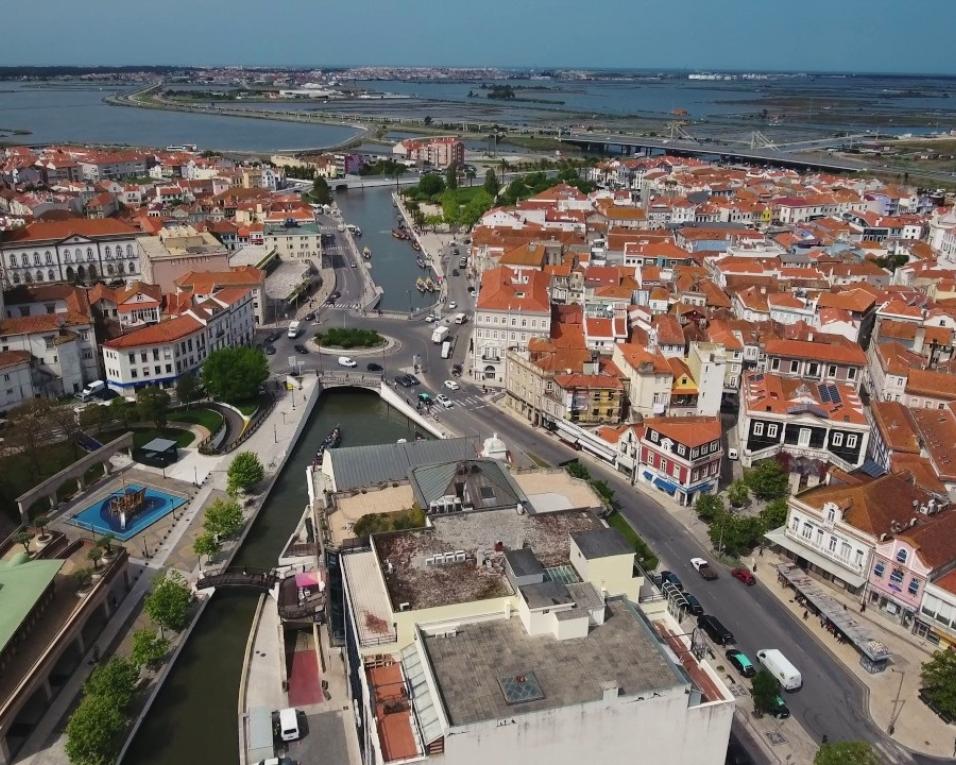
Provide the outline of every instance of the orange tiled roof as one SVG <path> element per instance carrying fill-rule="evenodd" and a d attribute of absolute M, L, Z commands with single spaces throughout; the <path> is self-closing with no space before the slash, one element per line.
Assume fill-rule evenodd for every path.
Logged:
<path fill-rule="evenodd" d="M 547 289 L 547 278 L 543 273 L 535 271 L 526 271 L 520 276 L 507 267 L 497 267 L 483 272 L 476 306 L 477 310 L 489 310 L 540 313 L 550 313 L 550 302 Z"/>
<path fill-rule="evenodd" d="M 189 314 L 184 314 L 177 317 L 160 322 L 154 325 L 133 331 L 112 340 L 107 341 L 104 345 L 110 348 L 124 348 L 173 342 L 185 337 L 202 328 L 203 324 Z"/>
<path fill-rule="evenodd" d="M 719 416 L 691 416 L 689 417 L 660 417 L 648 418 L 644 420 L 645 429 L 652 429 L 669 438 L 690 448 L 699 446 L 721 438 L 722 430 Z"/>

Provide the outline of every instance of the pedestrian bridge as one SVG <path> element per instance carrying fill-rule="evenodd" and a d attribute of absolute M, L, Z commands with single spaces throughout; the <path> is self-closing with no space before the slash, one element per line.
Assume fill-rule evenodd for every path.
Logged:
<path fill-rule="evenodd" d="M 379 392 L 384 379 L 383 374 L 379 373 L 333 371 L 335 372 L 322 372 L 318 374 L 319 383 L 322 389 L 326 389 L 342 387 L 360 387 Z"/>
<path fill-rule="evenodd" d="M 277 580 L 275 570 L 270 570 L 246 568 L 229 568 L 222 572 L 201 577 L 196 584 L 196 588 L 200 590 L 210 588 L 236 588 L 253 589 L 269 593 Z"/>

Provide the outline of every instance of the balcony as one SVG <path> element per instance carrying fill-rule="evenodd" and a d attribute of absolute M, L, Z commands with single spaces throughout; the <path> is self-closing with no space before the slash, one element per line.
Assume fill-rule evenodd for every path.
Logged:
<path fill-rule="evenodd" d="M 865 569 L 863 564 L 857 565 L 853 563 L 848 559 L 830 552 L 828 548 L 818 546 L 813 543 L 812 539 L 806 537 L 787 526 L 785 532 L 785 536 L 795 542 L 808 551 L 812 551 L 816 555 L 825 558 L 828 562 L 838 565 L 847 571 L 862 577 Z"/>

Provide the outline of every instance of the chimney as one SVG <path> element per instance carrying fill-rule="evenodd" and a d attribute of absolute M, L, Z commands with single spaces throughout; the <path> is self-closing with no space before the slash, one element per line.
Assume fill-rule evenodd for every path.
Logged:
<path fill-rule="evenodd" d="M 602 681 L 601 684 L 603 701 L 611 701 L 619 697 L 620 691 L 619 686 L 616 680 Z"/>

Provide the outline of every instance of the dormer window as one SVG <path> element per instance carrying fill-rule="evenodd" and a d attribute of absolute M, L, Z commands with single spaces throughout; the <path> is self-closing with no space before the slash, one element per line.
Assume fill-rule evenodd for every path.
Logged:
<path fill-rule="evenodd" d="M 836 516 L 835 510 L 832 507 L 827 509 L 826 514 L 827 521 L 831 523 L 835 522 Z"/>
<path fill-rule="evenodd" d="M 907 550 L 903 549 L 899 549 L 896 555 L 896 561 L 902 564 L 906 563 L 908 556 Z"/>

